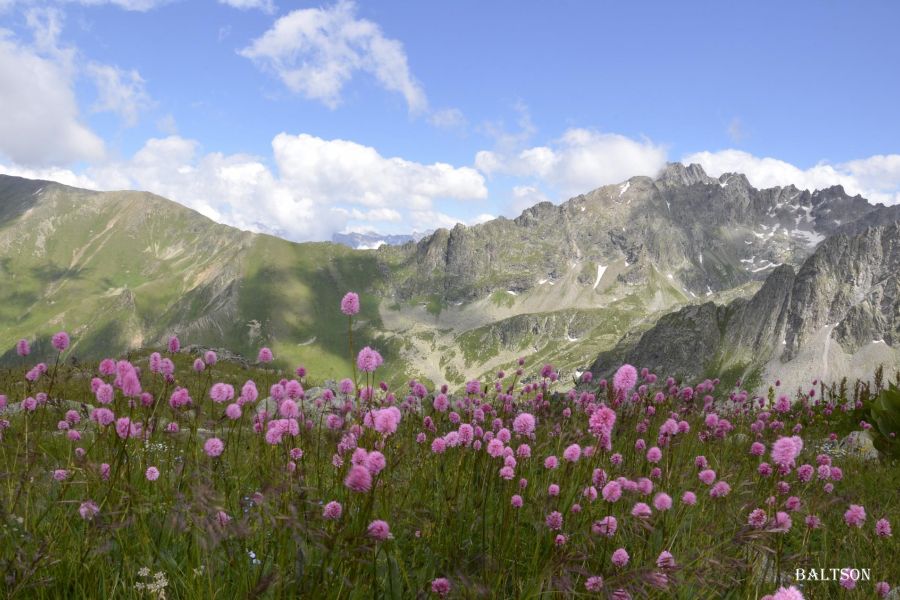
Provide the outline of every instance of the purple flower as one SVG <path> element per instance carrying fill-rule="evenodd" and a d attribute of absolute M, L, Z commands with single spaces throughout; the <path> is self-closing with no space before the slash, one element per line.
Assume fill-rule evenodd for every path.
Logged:
<path fill-rule="evenodd" d="M 367 346 L 359 352 L 357 360 L 357 367 L 364 372 L 374 372 L 379 366 L 383 364 L 383 359 L 377 351 Z"/>
<path fill-rule="evenodd" d="M 359 313 L 360 309 L 360 303 L 358 295 L 353 292 L 348 292 L 342 299 L 340 305 L 341 312 L 346 315 L 351 316 Z"/>
<path fill-rule="evenodd" d="M 60 352 L 64 351 L 69 347 L 70 341 L 69 335 L 64 331 L 60 331 L 52 336 L 52 346 Z"/>

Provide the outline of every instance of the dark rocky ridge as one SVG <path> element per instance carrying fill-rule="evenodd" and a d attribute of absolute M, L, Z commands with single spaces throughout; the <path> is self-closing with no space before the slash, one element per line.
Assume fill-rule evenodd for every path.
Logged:
<path fill-rule="evenodd" d="M 827 368 L 827 339 L 836 342 L 845 354 L 852 355 L 871 343 L 883 343 L 895 349 L 900 343 L 900 209 L 878 209 L 865 223 L 843 228 L 823 242 L 796 272 L 786 264 L 773 271 L 759 291 L 750 299 L 738 299 L 724 306 L 711 303 L 689 306 L 661 318 L 656 325 L 638 337 L 623 338 L 615 349 L 600 355 L 591 368 L 597 375 L 607 375 L 622 361 L 664 372 L 692 378 L 733 366 L 740 366 L 747 371 L 761 367 L 770 361 L 789 363 L 823 334 L 826 345 L 823 359 Z"/>
<path fill-rule="evenodd" d="M 859 196 L 850 197 L 838 186 L 814 192 L 802 191 L 792 186 L 757 190 L 740 174 L 725 174 L 717 179 L 708 176 L 699 165 L 669 164 L 657 178 L 635 177 L 620 185 L 606 186 L 557 205 L 546 202 L 533 206 L 514 219 L 499 218 L 470 228 L 459 224 L 451 230 L 441 229 L 418 242 L 377 251 L 380 259 L 393 265 L 395 273 L 387 287 L 397 301 L 435 293 L 448 302 L 477 300 L 498 289 L 524 291 L 534 287 L 540 278 L 558 278 L 575 263 L 608 265 L 622 259 L 632 267 L 618 277 L 622 283 L 638 284 L 647 280 L 653 271 L 672 274 L 694 296 L 730 289 L 753 280 L 762 280 L 777 264 L 799 265 L 822 238 L 878 208 Z"/>

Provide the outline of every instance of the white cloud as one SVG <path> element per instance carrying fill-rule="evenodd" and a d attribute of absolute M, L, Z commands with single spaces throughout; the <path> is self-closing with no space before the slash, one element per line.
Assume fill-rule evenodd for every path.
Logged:
<path fill-rule="evenodd" d="M 175 0 L 67 0 L 67 1 L 87 6 L 91 6 L 110 5 L 115 6 L 124 10 L 138 12 L 146 12 L 170 3 Z"/>
<path fill-rule="evenodd" d="M 282 178 L 299 194 L 372 207 L 404 207 L 422 209 L 430 207 L 431 201 L 439 198 L 460 199 L 483 199 L 488 196 L 482 175 L 470 167 L 454 167 L 445 163 L 426 165 L 396 157 L 384 158 L 373 148 L 346 140 L 326 140 L 306 134 L 293 136 L 283 133 L 273 139 L 274 158 Z"/>
<path fill-rule="evenodd" d="M 258 157 L 240 154 L 203 153 L 198 142 L 175 135 L 148 140 L 131 158 L 92 166 L 79 173 L 65 169 L 27 169 L 16 165 L 0 166 L 0 172 L 34 178 L 48 179 L 91 189 L 136 189 L 149 191 L 181 203 L 214 220 L 244 229 L 273 233 L 296 240 L 325 240 L 348 225 L 381 229 L 384 224 L 419 229 L 452 226 L 459 220 L 435 209 L 435 202 L 440 201 L 445 208 L 455 201 L 480 200 L 488 196 L 483 177 L 471 167 L 454 167 L 445 163 L 423 164 L 395 157 L 384 158 L 373 148 L 345 140 L 326 140 L 308 135 L 281 134 L 272 140 L 274 170 Z"/>
<path fill-rule="evenodd" d="M 738 117 L 734 117 L 729 123 L 727 129 L 727 133 L 730 139 L 735 143 L 741 143 L 747 136 L 742 120 Z"/>
<path fill-rule="evenodd" d="M 522 185 L 512 187 L 512 200 L 510 204 L 510 209 L 513 213 L 518 214 L 524 210 L 541 202 L 550 201 L 544 192 L 535 186 Z"/>
<path fill-rule="evenodd" d="M 137 123 L 139 114 L 153 105 L 152 101 L 146 91 L 144 80 L 136 70 L 125 71 L 115 66 L 101 64 L 94 62 L 88 65 L 87 72 L 97 87 L 98 97 L 91 109 L 96 112 L 113 112 L 119 115 L 126 126 L 133 126 Z"/>
<path fill-rule="evenodd" d="M 16 163 L 30 166 L 67 163 L 82 160 L 98 160 L 105 154 L 104 143 L 81 119 L 73 87 L 74 74 L 71 68 L 70 53 L 55 47 L 59 28 L 56 17 L 48 17 L 46 21 L 38 21 L 35 13 L 31 13 L 29 19 L 35 34 L 33 45 L 22 44 L 5 32 L 0 31 L 0 105 L 3 115 L 0 119 L 0 152 Z"/>
<path fill-rule="evenodd" d="M 740 150 L 729 149 L 715 152 L 704 151 L 685 156 L 681 161 L 686 164 L 699 163 L 709 175 L 717 176 L 727 172 L 737 172 L 745 174 L 752 185 L 759 188 L 794 185 L 801 189 L 821 189 L 841 184 L 850 195 L 860 194 L 871 201 L 892 204 L 900 203 L 900 154 L 876 155 L 871 157 L 834 164 L 823 162 L 806 169 L 802 169 L 790 163 L 770 157 L 758 157 Z"/>
<path fill-rule="evenodd" d="M 272 0 L 219 0 L 220 3 L 227 5 L 240 10 L 248 10 L 253 9 L 260 10 L 268 14 L 274 13 L 276 8 Z"/>
<path fill-rule="evenodd" d="M 404 49 L 399 41 L 386 38 L 377 24 L 356 16 L 356 6 L 352 1 L 341 0 L 331 7 L 296 10 L 278 19 L 271 28 L 239 53 L 263 68 L 274 72 L 291 91 L 322 102 L 333 109 L 340 104 L 343 88 L 358 71 L 366 72 L 373 76 L 385 89 L 402 94 L 411 112 L 418 113 L 427 110 L 427 101 L 424 91 L 411 74 Z"/>
<path fill-rule="evenodd" d="M 172 114 L 167 114 L 156 120 L 156 126 L 159 131 L 167 135 L 178 135 L 178 129 L 177 122 Z"/>
<path fill-rule="evenodd" d="M 444 129 L 456 129 L 464 127 L 467 121 L 461 110 L 454 108 L 448 108 L 434 111 L 429 117 L 429 122 L 436 127 Z"/>
<path fill-rule="evenodd" d="M 476 154 L 475 166 L 486 175 L 498 174 L 537 179 L 550 184 L 567 196 L 586 192 L 600 186 L 619 182 L 636 175 L 655 175 L 666 163 L 666 150 L 664 146 L 656 144 L 649 140 L 636 140 L 620 135 L 578 128 L 568 130 L 550 145 L 526 148 L 511 152 L 496 151 L 481 151 Z"/>
<path fill-rule="evenodd" d="M 33 168 L 25 167 L 13 164 L 8 165 L 0 164 L 0 173 L 7 175 L 33 179 L 53 181 L 75 187 L 94 189 L 98 187 L 97 182 L 85 175 L 76 173 L 69 169 L 54 167 L 43 167 Z"/>

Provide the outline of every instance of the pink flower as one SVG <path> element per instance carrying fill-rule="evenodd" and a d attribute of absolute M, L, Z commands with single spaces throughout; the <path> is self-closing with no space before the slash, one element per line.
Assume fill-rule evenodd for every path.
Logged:
<path fill-rule="evenodd" d="M 577 444 L 572 444 L 564 450 L 563 455 L 564 459 L 568 461 L 573 463 L 578 461 L 581 455 L 581 447 Z"/>
<path fill-rule="evenodd" d="M 377 351 L 367 346 L 359 352 L 357 360 L 357 366 L 361 372 L 374 372 L 376 368 L 383 364 L 383 359 Z"/>
<path fill-rule="evenodd" d="M 664 511 L 669 510 L 672 506 L 672 499 L 668 494 L 664 493 L 659 493 L 654 497 L 653 504 L 657 511 Z"/>
<path fill-rule="evenodd" d="M 372 476 L 370 472 L 366 467 L 359 465 L 353 465 L 350 469 L 344 481 L 346 487 L 353 491 L 363 493 L 368 492 L 372 484 Z"/>
<path fill-rule="evenodd" d="M 658 557 L 656 563 L 658 568 L 663 569 L 672 569 L 676 567 L 676 563 L 673 556 L 670 552 L 666 551 L 662 551 Z"/>
<path fill-rule="evenodd" d="M 755 456 L 762 456 L 765 452 L 765 447 L 762 443 L 758 442 L 754 442 L 751 446 L 750 453 Z"/>
<path fill-rule="evenodd" d="M 710 491 L 710 497 L 717 498 L 727 496 L 731 490 L 730 486 L 727 482 L 723 481 L 719 481 L 714 485 Z"/>
<path fill-rule="evenodd" d="M 20 357 L 24 357 L 30 355 L 30 345 L 27 339 L 20 339 L 16 345 L 16 349 L 17 353 Z"/>
<path fill-rule="evenodd" d="M 68 478 L 69 474 L 67 470 L 63 469 L 58 469 L 53 472 L 53 478 L 57 481 L 63 481 Z"/>
<path fill-rule="evenodd" d="M 51 342 L 54 348 L 60 352 L 65 351 L 69 347 L 70 343 L 70 339 L 68 334 L 64 331 L 60 331 L 52 336 Z"/>
<path fill-rule="evenodd" d="M 772 600 L 804 600 L 804 597 L 801 591 L 795 586 L 788 587 L 780 587 L 772 597 Z"/>
<path fill-rule="evenodd" d="M 544 462 L 544 467 L 549 470 L 556 469 L 558 465 L 558 459 L 554 456 L 551 455 L 546 458 Z"/>
<path fill-rule="evenodd" d="M 629 364 L 623 364 L 616 372 L 613 378 L 613 386 L 618 395 L 624 395 L 624 393 L 629 391 L 633 388 L 637 381 L 637 372 L 636 368 Z"/>
<path fill-rule="evenodd" d="M 755 529 L 760 529 L 764 527 L 768 520 L 767 514 L 764 510 L 757 508 L 750 513 L 748 520 L 749 525 Z"/>
<path fill-rule="evenodd" d="M 340 305 L 341 312 L 347 316 L 351 316 L 359 313 L 360 309 L 360 303 L 359 296 L 353 292 L 347 292 L 342 299 Z"/>
<path fill-rule="evenodd" d="M 880 537 L 892 537 L 892 532 L 891 525 L 887 519 L 882 518 L 877 521 L 875 525 L 875 530 L 876 534 Z"/>
<path fill-rule="evenodd" d="M 449 407 L 449 402 L 445 394 L 439 394 L 434 398 L 433 405 L 434 409 L 439 412 L 446 412 Z"/>
<path fill-rule="evenodd" d="M 781 437 L 772 445 L 771 454 L 773 460 L 777 465 L 792 467 L 803 446 L 802 439 L 797 436 L 791 437 Z"/>
<path fill-rule="evenodd" d="M 88 500 L 80 504 L 79 509 L 79 514 L 83 520 L 92 520 L 99 512 L 99 508 L 97 504 L 92 500 Z"/>
<path fill-rule="evenodd" d="M 520 435 L 530 435 L 534 432 L 536 423 L 534 416 L 529 413 L 521 413 L 514 418 L 513 425 L 513 431 Z"/>
<path fill-rule="evenodd" d="M 617 530 L 617 519 L 612 516 L 607 516 L 602 519 L 593 523 L 591 530 L 593 534 L 609 537 L 613 537 Z"/>
<path fill-rule="evenodd" d="M 231 420 L 235 420 L 239 419 L 242 415 L 242 411 L 240 405 L 236 403 L 230 403 L 226 408 L 225 413 L 227 417 Z"/>
<path fill-rule="evenodd" d="M 557 530 L 561 529 L 563 521 L 563 517 L 561 513 L 557 511 L 554 511 L 546 516 L 545 522 L 548 528 L 552 530 Z"/>
<path fill-rule="evenodd" d="M 647 461 L 653 463 L 658 463 L 662 456 L 662 451 L 657 447 L 655 446 L 650 448 L 647 452 L 646 457 Z"/>
<path fill-rule="evenodd" d="M 555 484 L 550 484 L 548 487 L 548 495 L 554 497 L 559 495 L 560 489 L 559 485 Z"/>
<path fill-rule="evenodd" d="M 891 589 L 890 585 L 886 581 L 882 581 L 875 584 L 875 590 L 876 594 L 882 598 L 887 598 L 890 593 Z"/>
<path fill-rule="evenodd" d="M 274 360 L 274 356 L 270 348 L 266 347 L 261 347 L 258 353 L 257 362 L 262 363 L 269 363 Z"/>
<path fill-rule="evenodd" d="M 330 501 L 324 506 L 323 513 L 323 517 L 328 520 L 336 520 L 340 518 L 342 514 L 342 506 L 339 502 L 335 501 Z"/>
<path fill-rule="evenodd" d="M 523 504 L 523 500 L 521 496 L 517 494 L 511 497 L 511 505 L 515 508 L 521 508 Z"/>
<path fill-rule="evenodd" d="M 215 383 L 210 390 L 210 397 L 214 402 L 221 403 L 231 401 L 234 397 L 235 392 L 232 385 L 223 383 Z"/>
<path fill-rule="evenodd" d="M 374 450 L 368 453 L 365 460 L 365 466 L 373 476 L 381 472 L 386 466 L 386 460 L 384 455 L 380 451 Z"/>
<path fill-rule="evenodd" d="M 614 503 L 621 497 L 622 491 L 621 485 L 616 481 L 609 481 L 602 489 L 601 494 L 605 501 L 612 503 Z"/>
<path fill-rule="evenodd" d="M 696 495 L 690 491 L 686 491 L 682 496 L 682 502 L 687 505 L 695 505 L 697 500 Z"/>
<path fill-rule="evenodd" d="M 604 585 L 604 581 L 602 576 L 591 576 L 586 580 L 585 585 L 586 590 L 592 592 L 598 592 L 602 590 Z"/>
<path fill-rule="evenodd" d="M 145 476 L 148 481 L 156 481 L 159 477 L 160 473 L 158 469 L 154 466 L 151 466 L 146 469 Z"/>
<path fill-rule="evenodd" d="M 224 449 L 224 443 L 218 438 L 214 437 L 207 440 L 204 445 L 204 450 L 206 454 L 210 457 L 217 457 L 221 455 Z"/>
<path fill-rule="evenodd" d="M 169 353 L 178 353 L 180 349 L 180 342 L 177 336 L 171 336 L 168 341 L 168 345 L 167 345 Z"/>
<path fill-rule="evenodd" d="M 369 525 L 367 529 L 368 535 L 372 538 L 379 541 L 385 541 L 393 537 L 390 531 L 388 523 L 382 520 L 374 520 Z"/>
<path fill-rule="evenodd" d="M 844 519 L 847 525 L 851 527 L 861 527 L 866 518 L 866 515 L 864 507 L 860 505 L 851 504 L 848 510 L 844 514 Z"/>
<path fill-rule="evenodd" d="M 792 521 L 788 513 L 781 511 L 777 511 L 774 520 L 774 524 L 772 529 L 776 531 L 786 532 L 790 530 L 792 526 Z"/>
<path fill-rule="evenodd" d="M 613 552 L 611 559 L 612 562 L 615 566 L 620 568 L 625 566 L 628 562 L 630 557 L 627 552 L 624 548 L 619 548 Z"/>
<path fill-rule="evenodd" d="M 440 598 L 444 598 L 450 593 L 451 589 L 451 585 L 450 581 L 446 578 L 441 577 L 433 580 L 431 584 L 431 589 L 433 593 L 437 594 Z"/>
<path fill-rule="evenodd" d="M 631 513 L 633 517 L 645 519 L 651 516 L 651 509 L 647 504 L 642 502 L 638 502 L 633 506 Z"/>
<path fill-rule="evenodd" d="M 699 473 L 699 478 L 703 483 L 707 485 L 711 485 L 715 481 L 716 477 L 716 472 L 710 469 L 705 469 Z"/>
<path fill-rule="evenodd" d="M 446 449 L 446 441 L 442 438 L 438 437 L 433 440 L 431 446 L 432 453 L 439 454 L 443 453 Z"/>

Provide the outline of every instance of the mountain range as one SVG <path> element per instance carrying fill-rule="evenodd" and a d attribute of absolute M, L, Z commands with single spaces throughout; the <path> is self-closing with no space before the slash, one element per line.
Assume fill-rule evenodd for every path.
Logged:
<path fill-rule="evenodd" d="M 37 333 L 36 351 L 49 353 L 46 337 L 62 327 L 75 334 L 77 354 L 91 357 L 159 344 L 172 332 L 189 342 L 254 356 L 259 345 L 270 345 L 286 364 L 302 363 L 323 378 L 343 376 L 348 370 L 346 319 L 335 307 L 347 289 L 361 293 L 363 310 L 354 323 L 355 342 L 372 344 L 385 354 L 389 379 L 419 378 L 454 384 L 511 365 L 520 354 L 533 363 L 551 362 L 568 375 L 587 368 L 604 375 L 622 361 L 692 378 L 720 372 L 762 380 L 778 377 L 789 383 L 867 371 L 880 362 L 897 365 L 900 328 L 900 212 L 848 194 L 839 186 L 811 192 L 790 186 L 756 190 L 742 173 L 709 177 L 700 166 L 671 163 L 656 178 L 638 177 L 597 189 L 557 205 L 545 201 L 524 211 L 519 217 L 445 229 L 395 245 L 386 241 L 374 250 L 355 250 L 343 244 L 366 244 L 365 240 L 299 244 L 218 224 L 174 202 L 144 192 L 91 192 L 55 183 L 0 176 L 0 347 L 11 349 L 16 339 Z M 11 350 L 1 357 L 7 363 L 17 360 Z"/>

